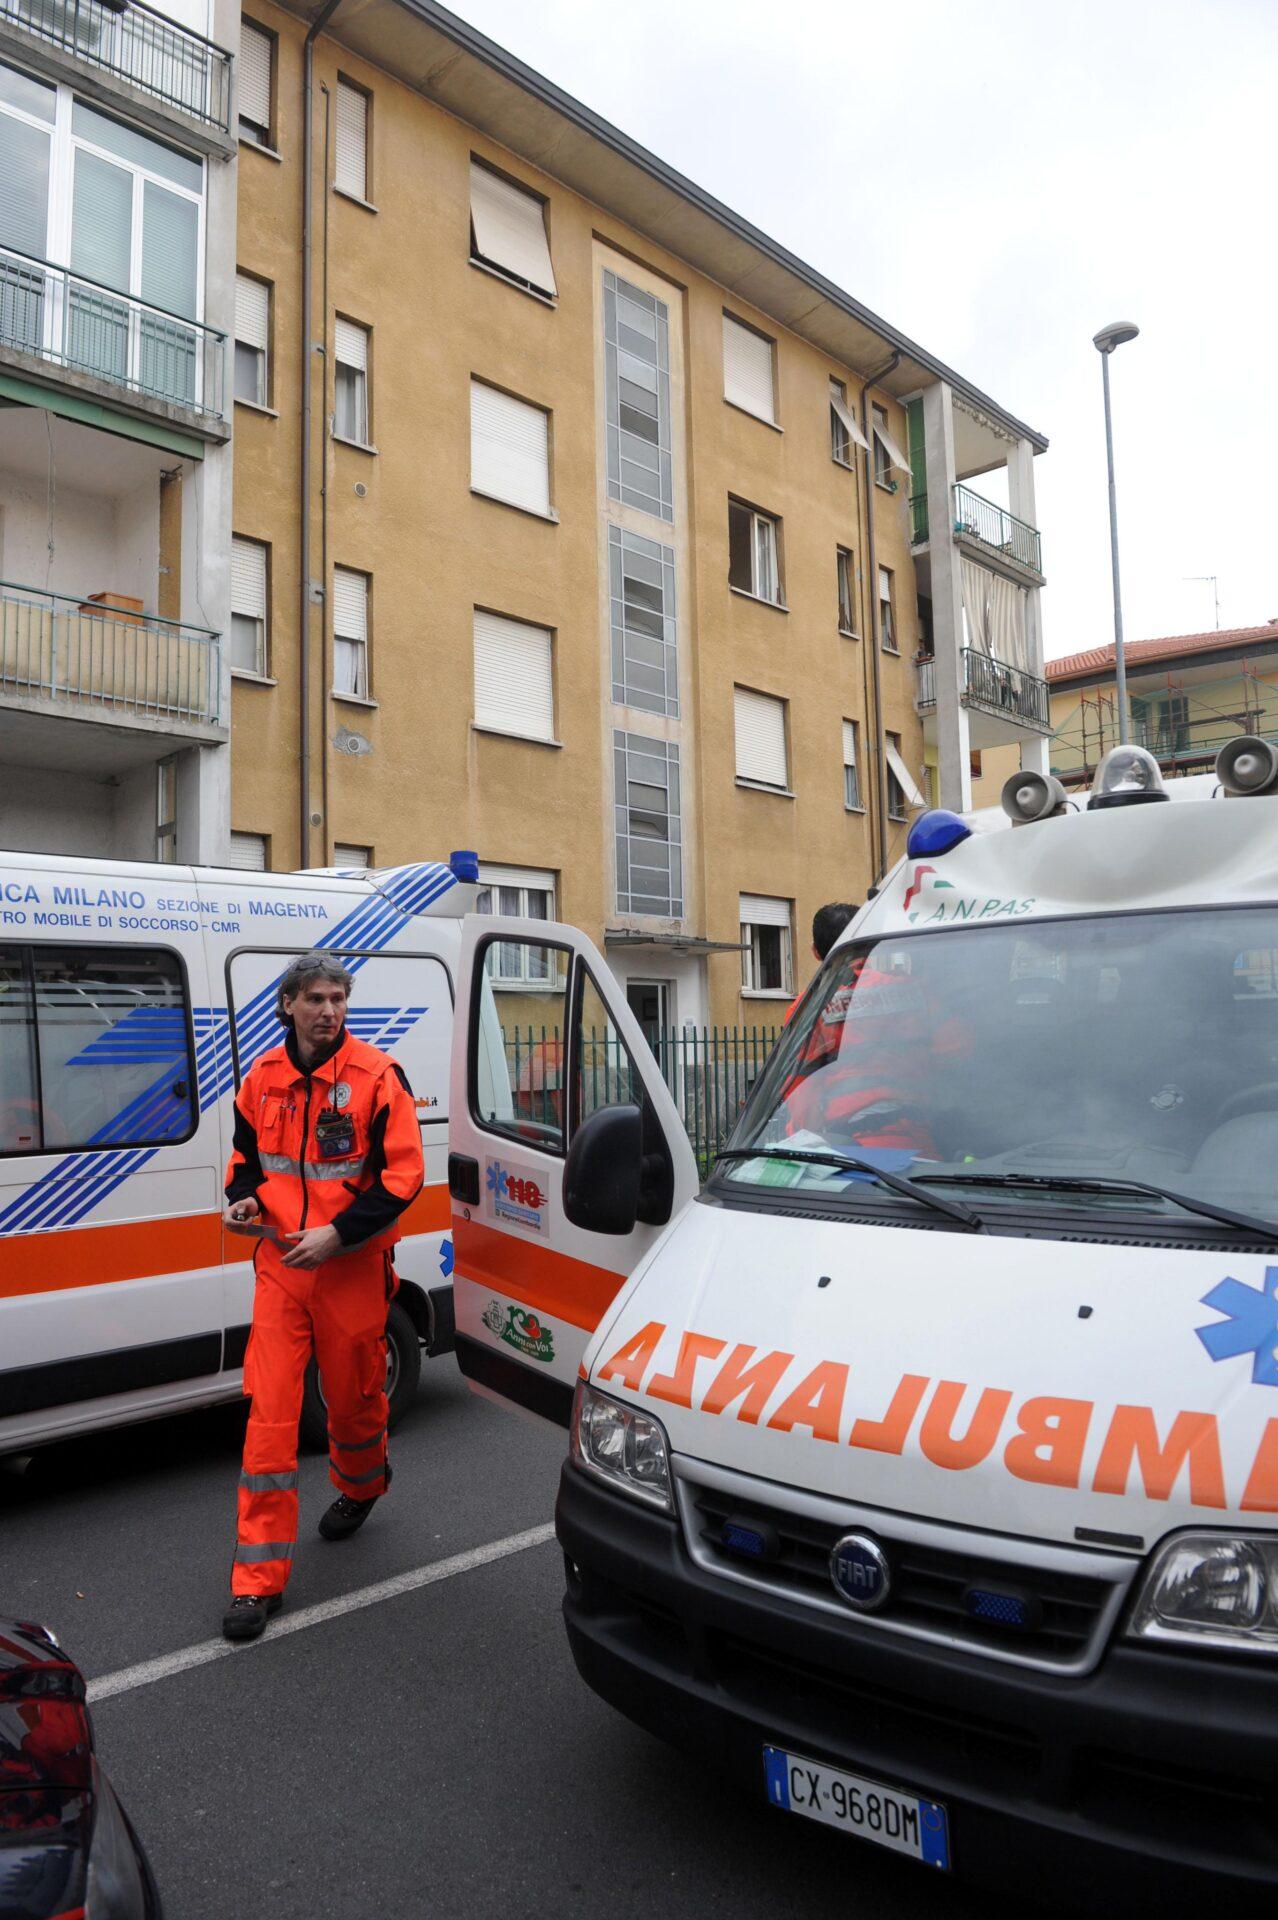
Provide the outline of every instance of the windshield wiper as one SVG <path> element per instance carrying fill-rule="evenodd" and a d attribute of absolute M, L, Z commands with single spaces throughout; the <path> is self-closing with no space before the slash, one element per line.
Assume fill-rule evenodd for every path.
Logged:
<path fill-rule="evenodd" d="M 714 1156 L 714 1163 L 757 1158 L 772 1158 L 817 1165 L 824 1165 L 865 1174 L 918 1203 L 957 1221 L 970 1231 L 986 1231 L 980 1216 L 969 1207 L 927 1192 L 905 1177 L 882 1169 L 868 1160 L 840 1152 L 772 1147 L 725 1149 Z"/>
<path fill-rule="evenodd" d="M 930 1183 L 1040 1188 L 1051 1191 L 1086 1193 L 1144 1193 L 1174 1204 L 1187 1211 L 1257 1235 L 1272 1243 L 1278 1243 L 1278 1222 L 1270 1221 L 1137 1179 L 1022 1173 L 981 1174 L 973 1173 L 923 1175 Z"/>

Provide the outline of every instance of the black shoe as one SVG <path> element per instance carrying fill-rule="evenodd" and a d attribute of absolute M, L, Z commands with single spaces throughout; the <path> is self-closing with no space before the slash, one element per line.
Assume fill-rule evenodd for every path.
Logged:
<path fill-rule="evenodd" d="M 319 1520 L 319 1534 L 326 1540 L 334 1541 L 349 1538 L 362 1526 L 369 1516 L 378 1496 L 362 1501 L 341 1494 Z"/>
<path fill-rule="evenodd" d="M 282 1595 L 277 1593 L 268 1595 L 242 1595 L 234 1597 L 223 1618 L 222 1629 L 224 1637 L 233 1641 L 246 1641 L 256 1639 L 264 1632 L 267 1620 L 282 1608 Z"/>

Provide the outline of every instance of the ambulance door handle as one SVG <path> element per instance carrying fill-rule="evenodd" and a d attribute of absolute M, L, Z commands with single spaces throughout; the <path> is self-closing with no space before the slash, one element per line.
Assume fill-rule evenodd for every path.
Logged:
<path fill-rule="evenodd" d="M 464 1204 L 478 1206 L 480 1202 L 479 1162 L 474 1157 L 450 1152 L 448 1159 L 448 1184 L 450 1195 Z"/>

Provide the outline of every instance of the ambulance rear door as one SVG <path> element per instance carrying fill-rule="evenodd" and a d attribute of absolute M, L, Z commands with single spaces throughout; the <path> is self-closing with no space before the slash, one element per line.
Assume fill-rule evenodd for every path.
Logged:
<path fill-rule="evenodd" d="M 699 1189 L 696 1161 L 674 1101 L 622 991 L 589 939 L 573 928 L 542 921 L 471 916 L 463 924 L 449 1107 L 449 1165 L 458 1361 L 475 1389 L 566 1425 L 583 1353 L 616 1294 L 665 1227 Z"/>

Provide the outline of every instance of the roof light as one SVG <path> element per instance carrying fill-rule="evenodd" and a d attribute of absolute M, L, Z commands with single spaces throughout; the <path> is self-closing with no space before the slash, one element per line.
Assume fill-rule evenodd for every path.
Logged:
<path fill-rule="evenodd" d="M 1001 806 L 1014 824 L 1027 824 L 1063 813 L 1068 805 L 1068 796 L 1061 782 L 1052 776 L 1026 770 L 1009 776 L 1001 791 Z"/>
<path fill-rule="evenodd" d="M 1257 736 L 1244 734 L 1227 743 L 1218 753 L 1215 765 L 1217 779 L 1229 795 L 1248 796 L 1272 792 L 1278 785 L 1278 751 L 1273 744 Z"/>
<path fill-rule="evenodd" d="M 1088 810 L 1169 801 L 1157 762 L 1151 753 L 1139 746 L 1124 744 L 1111 748 L 1099 765 L 1088 804 Z"/>
<path fill-rule="evenodd" d="M 479 879 L 479 862 L 477 852 L 470 850 L 456 850 L 451 853 L 448 864 L 450 870 L 459 881 L 477 883 Z"/>
<path fill-rule="evenodd" d="M 972 828 L 958 815 L 949 809 L 930 809 L 918 818 L 911 827 L 907 839 L 907 856 L 912 859 L 943 855 L 971 835 Z"/>

